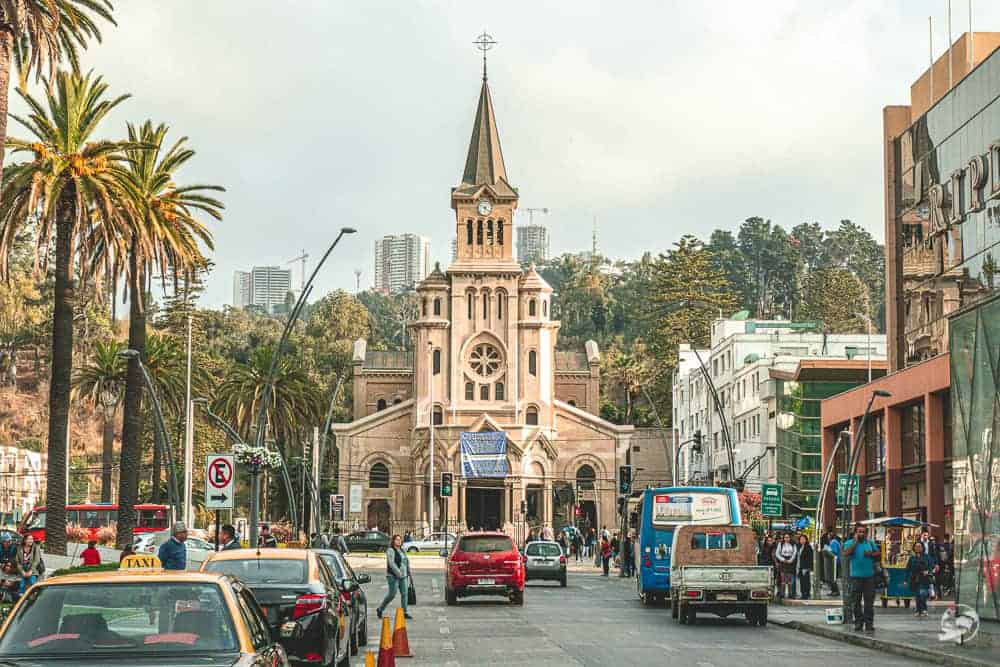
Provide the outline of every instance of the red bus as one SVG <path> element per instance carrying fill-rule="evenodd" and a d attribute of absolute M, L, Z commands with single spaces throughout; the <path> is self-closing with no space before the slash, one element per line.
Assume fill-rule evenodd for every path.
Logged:
<path fill-rule="evenodd" d="M 112 526 L 117 521 L 118 503 L 87 503 L 66 506 L 66 525 L 86 528 L 91 539 L 97 539 L 97 533 L 103 528 Z M 136 504 L 134 507 L 138 514 L 138 522 L 132 533 L 137 534 L 168 529 L 170 506 L 161 504 Z M 31 534 L 37 542 L 45 542 L 46 509 L 43 505 L 32 509 L 23 520 L 18 532 L 23 535 Z"/>

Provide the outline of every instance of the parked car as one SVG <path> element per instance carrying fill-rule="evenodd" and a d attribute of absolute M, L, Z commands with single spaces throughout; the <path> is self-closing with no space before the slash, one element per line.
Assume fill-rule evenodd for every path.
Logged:
<path fill-rule="evenodd" d="M 389 548 L 391 537 L 385 533 L 381 531 L 373 529 L 352 532 L 345 537 L 345 541 L 350 552 L 383 552 Z"/>
<path fill-rule="evenodd" d="M 567 586 L 567 560 L 559 544 L 554 541 L 537 541 L 529 543 L 526 547 L 524 553 L 525 575 L 525 581 L 536 580 L 549 580 L 558 581 L 563 588 Z"/>
<path fill-rule="evenodd" d="M 356 655 L 360 646 L 367 646 L 367 597 L 361 585 L 371 583 L 371 576 L 367 574 L 356 574 L 344 556 L 339 551 L 331 549 L 315 550 L 341 584 L 342 595 L 345 601 L 350 604 L 351 618 L 351 654 Z M 353 582 L 353 586 L 347 585 L 347 581 Z"/>
<path fill-rule="evenodd" d="M 285 548 L 281 549 L 239 549 L 214 553 L 202 566 L 202 571 L 226 574 L 236 577 L 251 589 L 274 632 L 279 632 L 290 661 L 349 667 L 350 661 L 349 603 L 345 602 L 341 585 L 327 566 L 314 550 Z M 352 592 L 353 582 L 344 582 L 345 590 Z"/>
<path fill-rule="evenodd" d="M 186 548 L 188 565 L 187 570 L 198 570 L 203 562 L 215 551 L 213 545 L 206 541 L 189 534 L 184 543 Z M 169 530 L 149 533 L 144 533 L 137 535 L 133 546 L 137 553 L 149 553 L 156 554 L 160 546 L 171 537 Z"/>
<path fill-rule="evenodd" d="M 498 532 L 480 532 L 466 534 L 460 537 L 449 554 L 445 549 L 440 552 L 445 558 L 445 597 L 447 605 L 456 605 L 458 598 L 485 595 L 498 595 L 507 597 L 514 605 L 523 605 L 524 595 L 525 571 L 521 556 L 509 535 Z"/>
<path fill-rule="evenodd" d="M 402 544 L 402 549 L 408 553 L 416 553 L 422 551 L 439 552 L 443 549 L 448 550 L 454 545 L 456 538 L 456 533 L 434 532 L 422 539 L 412 539 Z"/>

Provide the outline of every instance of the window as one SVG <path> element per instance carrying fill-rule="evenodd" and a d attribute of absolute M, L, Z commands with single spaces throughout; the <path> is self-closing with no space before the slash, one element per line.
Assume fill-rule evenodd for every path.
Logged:
<path fill-rule="evenodd" d="M 529 317 L 535 316 L 536 312 L 536 303 L 534 299 L 530 299 L 528 303 L 528 313 Z"/>
<path fill-rule="evenodd" d="M 467 382 L 465 385 L 465 400 L 471 401 L 475 399 L 474 392 L 474 384 L 471 382 Z"/>
<path fill-rule="evenodd" d="M 580 490 L 594 490 L 594 482 L 596 478 L 596 474 L 592 466 L 584 463 L 577 471 L 576 475 L 577 489 Z"/>
<path fill-rule="evenodd" d="M 433 410 L 433 425 L 437 426 L 443 424 L 443 412 L 441 406 L 435 406 Z"/>
<path fill-rule="evenodd" d="M 542 313 L 543 317 L 547 317 L 548 315 L 547 301 L 543 299 L 542 304 Z"/>
<path fill-rule="evenodd" d="M 486 245 L 493 246 L 494 242 L 493 225 L 493 220 L 487 221 L 487 226 Z"/>
<path fill-rule="evenodd" d="M 502 362 L 502 358 L 498 349 L 491 345 L 483 343 L 474 347 L 470 355 L 469 362 L 472 369 L 476 374 L 485 378 L 492 376 L 499 370 Z"/>
<path fill-rule="evenodd" d="M 473 224 L 472 220 L 468 220 L 466 224 L 467 238 L 467 245 L 473 245 Z"/>
<path fill-rule="evenodd" d="M 385 410 L 387 406 L 387 401 L 383 398 L 379 398 L 376 405 L 376 410 L 379 411 Z"/>
<path fill-rule="evenodd" d="M 526 413 L 526 421 L 525 419 L 527 425 L 538 425 L 538 409 L 532 406 L 527 408 Z"/>
<path fill-rule="evenodd" d="M 489 401 L 489 385 L 480 385 L 480 400 Z"/>
<path fill-rule="evenodd" d="M 427 298 L 423 298 L 422 300 L 421 309 L 422 316 L 426 316 L 427 314 L 427 307 L 428 303 Z"/>
<path fill-rule="evenodd" d="M 503 319 L 503 310 L 504 302 L 506 295 L 502 292 L 497 292 L 497 317 L 498 321 Z"/>
<path fill-rule="evenodd" d="M 483 221 L 479 219 L 477 226 L 477 245 L 483 245 Z"/>
<path fill-rule="evenodd" d="M 536 351 L 532 350 L 528 354 L 528 370 L 529 374 L 533 375 L 537 375 L 537 355 Z"/>
<path fill-rule="evenodd" d="M 697 532 L 692 534 L 691 541 L 691 549 L 723 550 L 735 549 L 739 546 L 735 533 L 718 531 L 711 531 L 709 532 Z"/>
<path fill-rule="evenodd" d="M 502 219 L 497 222 L 497 245 L 503 246 L 504 242 L 504 223 Z"/>
<path fill-rule="evenodd" d="M 467 295 L 467 315 L 469 320 L 474 319 L 474 296 L 470 291 Z"/>
<path fill-rule="evenodd" d="M 432 371 L 434 375 L 440 374 L 441 370 L 441 349 L 434 349 L 432 353 L 432 365 L 433 367 Z"/>
<path fill-rule="evenodd" d="M 482 304 L 483 320 L 486 321 L 489 319 L 489 297 L 488 293 L 484 293 L 483 296 Z"/>
<path fill-rule="evenodd" d="M 388 467 L 383 463 L 377 462 L 371 466 L 369 474 L 369 488 L 389 488 L 390 473 Z"/>
<path fill-rule="evenodd" d="M 436 317 L 441 315 L 441 298 L 435 298 L 433 302 L 433 313 Z"/>
<path fill-rule="evenodd" d="M 499 401 L 504 400 L 505 396 L 504 397 L 505 389 L 503 382 L 496 382 L 494 389 L 494 398 Z"/>

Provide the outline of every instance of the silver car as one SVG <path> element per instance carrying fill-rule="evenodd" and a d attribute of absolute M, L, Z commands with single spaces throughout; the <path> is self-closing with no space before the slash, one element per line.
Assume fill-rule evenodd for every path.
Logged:
<path fill-rule="evenodd" d="M 526 546 L 524 554 L 525 560 L 525 581 L 536 580 L 548 580 L 559 581 L 562 588 L 567 586 L 567 567 L 566 558 L 559 543 L 552 541 L 536 541 L 530 543 Z"/>
<path fill-rule="evenodd" d="M 422 539 L 413 539 L 402 544 L 402 549 L 408 553 L 415 553 L 423 551 L 438 553 L 442 550 L 450 550 L 455 543 L 456 537 L 455 533 L 439 532 L 435 532 Z"/>
<path fill-rule="evenodd" d="M 198 570 L 203 562 L 215 551 L 212 544 L 199 538 L 189 535 L 185 541 L 187 556 L 187 570 Z M 156 554 L 163 543 L 171 537 L 169 531 L 159 531 L 148 533 L 143 533 L 137 536 L 134 545 L 135 553 L 145 553 Z"/>

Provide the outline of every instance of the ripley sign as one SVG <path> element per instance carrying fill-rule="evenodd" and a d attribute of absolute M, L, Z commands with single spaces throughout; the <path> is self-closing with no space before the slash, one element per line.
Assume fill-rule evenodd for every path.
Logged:
<path fill-rule="evenodd" d="M 947 183 L 933 183 L 927 188 L 926 197 L 928 208 L 928 229 L 930 237 L 947 232 L 952 226 L 962 223 L 967 214 L 984 210 L 987 201 L 1000 198 L 1000 138 L 991 144 L 986 154 L 976 155 L 968 160 L 965 166 L 952 172 Z M 913 204 L 918 205 L 924 201 L 923 181 L 924 171 L 924 160 L 914 164 L 914 192 L 918 198 Z"/>

